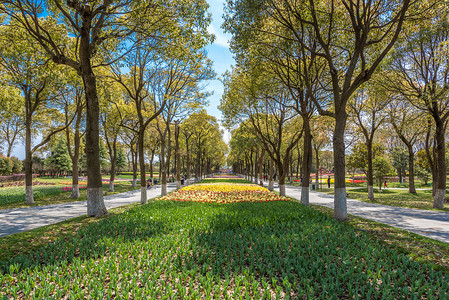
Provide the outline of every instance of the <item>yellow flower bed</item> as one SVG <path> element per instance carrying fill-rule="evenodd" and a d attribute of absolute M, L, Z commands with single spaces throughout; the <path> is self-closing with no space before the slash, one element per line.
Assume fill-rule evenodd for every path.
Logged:
<path fill-rule="evenodd" d="M 251 184 L 226 183 L 207 183 L 205 184 L 198 184 L 186 186 L 181 190 L 188 191 L 204 191 L 227 192 L 233 192 L 254 191 L 267 191 L 267 189 L 263 187 L 257 185 Z"/>
<path fill-rule="evenodd" d="M 178 201 L 190 201 L 194 202 L 217 203 L 225 204 L 239 202 L 257 202 L 280 201 L 289 201 L 289 199 L 278 195 L 260 186 L 253 184 L 215 183 L 217 184 L 196 184 L 187 186 L 166 196 L 160 198 L 159 200 Z"/>

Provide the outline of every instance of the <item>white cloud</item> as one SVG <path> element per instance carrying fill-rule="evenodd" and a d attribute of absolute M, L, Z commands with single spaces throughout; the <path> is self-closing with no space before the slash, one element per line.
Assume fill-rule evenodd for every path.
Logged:
<path fill-rule="evenodd" d="M 208 27 L 208 32 L 215 35 L 215 39 L 214 44 L 215 44 L 222 47 L 229 48 L 229 39 L 220 29 L 219 31 L 213 26 L 215 25 L 210 24 Z"/>

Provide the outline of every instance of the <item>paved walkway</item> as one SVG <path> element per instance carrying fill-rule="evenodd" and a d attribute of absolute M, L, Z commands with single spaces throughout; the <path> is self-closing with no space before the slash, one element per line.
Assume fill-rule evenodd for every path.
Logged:
<path fill-rule="evenodd" d="M 53 224 L 72 218 L 78 217 L 86 214 L 87 208 L 87 201 L 74 202 L 59 204 L 13 209 L 0 210 L 0 237 L 9 235 L 20 232 L 29 230 L 48 225 Z M 140 189 L 136 190 L 104 197 L 105 205 L 109 209 L 126 205 L 140 202 Z M 147 198 L 150 199 L 161 195 L 160 185 L 155 188 L 147 190 Z M 176 184 L 172 183 L 167 185 L 167 192 L 175 190 Z"/>
<path fill-rule="evenodd" d="M 449 213 L 445 212 L 423 210 L 400 207 L 388 206 L 347 199 L 347 210 L 349 214 L 382 223 L 405 230 L 441 241 L 449 243 Z M 328 207 L 333 209 L 333 195 L 328 194 L 315 191 L 311 191 L 309 194 L 310 203 Z M 286 185 L 286 194 L 291 197 L 300 200 L 301 193 L 300 188 Z"/>

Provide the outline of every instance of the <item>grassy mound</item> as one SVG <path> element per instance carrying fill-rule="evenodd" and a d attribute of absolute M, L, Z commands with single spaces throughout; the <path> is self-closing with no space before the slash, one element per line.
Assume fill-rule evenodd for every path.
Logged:
<path fill-rule="evenodd" d="M 329 218 L 324 214 L 294 202 L 236 203 L 226 205 L 185 202 L 157 201 L 108 218 L 80 229 L 76 235 L 50 244 L 28 255 L 18 257 L 3 263 L 0 278 L 0 295 L 8 297 L 64 298 L 129 298 L 129 294 L 136 298 L 235 298 L 298 298 L 302 297 L 325 299 L 354 298 L 396 299 L 447 298 L 449 289 L 447 274 L 433 270 L 431 265 L 418 263 L 378 242 L 370 240 L 364 232 Z"/>

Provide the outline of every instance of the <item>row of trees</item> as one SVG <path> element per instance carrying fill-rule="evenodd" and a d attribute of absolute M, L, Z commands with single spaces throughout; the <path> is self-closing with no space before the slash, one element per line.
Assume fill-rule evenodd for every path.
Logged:
<path fill-rule="evenodd" d="M 224 28 L 233 35 L 231 46 L 238 64 L 225 78 L 226 91 L 222 99 L 221 108 L 229 127 L 242 123 L 255 137 L 255 143 L 268 154 L 277 167 L 282 194 L 285 176 L 292 151 L 302 138 L 302 165 L 303 177 L 301 203 L 308 204 L 309 179 L 314 145 L 312 126 L 316 123 L 327 128 L 320 132 L 327 132 L 332 139 L 335 175 L 334 217 L 341 220 L 347 218 L 345 178 L 346 170 L 345 157 L 350 137 L 356 131 L 360 133 L 367 148 L 368 197 L 373 198 L 373 142 L 379 129 L 387 120 L 409 151 L 411 180 L 413 181 L 413 156 L 418 146 L 413 127 L 425 128 L 426 140 L 425 146 L 432 169 L 434 185 L 434 207 L 442 207 L 446 186 L 445 137 L 448 114 L 448 106 L 447 21 L 447 5 L 444 1 L 323 0 L 285 1 L 263 0 L 250 1 L 228 0 Z M 349 118 L 357 126 L 348 128 Z M 407 124 L 417 124 L 411 128 Z"/>
<path fill-rule="evenodd" d="M 82 147 L 86 155 L 88 184 L 87 188 L 88 216 L 100 216 L 107 213 L 103 200 L 100 153 L 100 137 L 104 139 L 111 162 L 111 188 L 116 170 L 117 145 L 121 131 L 127 138 L 122 141 L 132 153 L 132 162 L 140 165 L 141 179 L 141 202 L 146 204 L 145 171 L 145 144 L 149 143 L 155 149 L 155 143 L 150 141 L 153 136 L 159 140 L 163 193 L 166 193 L 166 160 L 170 162 L 171 144 L 174 124 L 180 124 L 205 104 L 204 82 L 215 75 L 211 69 L 211 63 L 207 58 L 203 48 L 214 39 L 206 32 L 210 20 L 206 1 L 135 1 L 131 0 L 111 1 L 51 1 L 5 0 L 0 3 L 0 11 L 5 20 L 0 29 L 0 62 L 1 80 L 6 92 L 1 95 L 3 115 L 8 117 L 10 135 L 5 135 L 8 153 L 20 131 L 24 131 L 25 146 L 26 202 L 33 203 L 32 176 L 32 155 L 55 137 L 64 133 L 74 175 L 79 173 L 78 166 Z M 78 176 L 73 176 L 73 197 L 79 197 Z M 150 124 L 154 131 L 149 133 Z M 213 124 L 218 132 L 218 125 Z"/>

